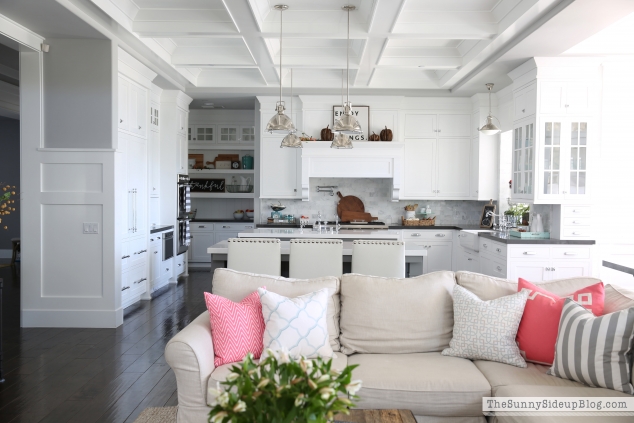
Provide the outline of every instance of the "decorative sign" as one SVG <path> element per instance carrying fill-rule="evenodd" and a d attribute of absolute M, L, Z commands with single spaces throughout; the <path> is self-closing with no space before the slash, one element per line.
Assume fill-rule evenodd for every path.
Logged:
<path fill-rule="evenodd" d="M 358 121 L 362 129 L 363 133 L 359 135 L 350 135 L 350 138 L 354 141 L 367 141 L 370 134 L 370 115 L 369 106 L 352 106 L 352 112 L 354 116 Z M 337 105 L 339 106 L 333 106 L 333 122 L 332 126 L 334 127 L 334 122 L 342 116 L 344 112 L 343 106 Z"/>
<path fill-rule="evenodd" d="M 484 206 L 483 209 L 480 221 L 480 228 L 492 228 L 494 221 L 494 216 L 496 208 L 491 199 L 490 203 Z"/>
<path fill-rule="evenodd" d="M 225 193 L 225 179 L 190 179 L 190 191 L 193 192 L 218 193 Z"/>

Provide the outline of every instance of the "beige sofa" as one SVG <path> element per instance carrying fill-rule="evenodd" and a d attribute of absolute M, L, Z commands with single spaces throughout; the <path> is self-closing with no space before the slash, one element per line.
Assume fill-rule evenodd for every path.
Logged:
<path fill-rule="evenodd" d="M 213 293 L 238 301 L 262 285 L 279 294 L 292 297 L 324 288 L 329 288 L 328 323 L 331 345 L 335 353 L 334 365 L 340 368 L 348 364 L 360 364 L 353 376 L 363 381 L 358 408 L 399 408 L 412 410 L 419 422 L 458 423 L 487 423 L 482 411 L 482 398 L 486 396 L 628 396 L 619 392 L 585 386 L 579 383 L 546 375 L 547 367 L 530 363 L 523 369 L 499 363 L 442 356 L 440 352 L 449 345 L 453 328 L 453 311 L 452 290 L 456 283 L 472 291 L 485 301 L 517 292 L 517 283 L 467 272 L 437 272 L 409 279 L 391 279 L 348 274 L 339 279 L 334 277 L 309 280 L 296 280 L 243 273 L 225 269 L 216 269 L 213 281 Z M 226 378 L 230 364 L 214 368 L 214 356 L 208 312 L 204 312 L 166 345 L 165 357 L 175 373 L 178 387 L 178 423 L 202 423 L 208 421 L 207 390 Z M 567 295 L 584 286 L 599 282 L 591 277 L 544 282 L 545 289 L 562 296 Z M 634 294 L 606 286 L 606 311 L 613 311 L 634 305 Z M 585 421 L 577 417 L 524 417 L 500 415 L 488 418 L 489 422 L 507 423 L 524 422 L 572 422 Z M 633 417 L 603 417 L 600 421 L 631 422 Z M 589 417 L 586 421 L 597 421 L 597 417 Z"/>

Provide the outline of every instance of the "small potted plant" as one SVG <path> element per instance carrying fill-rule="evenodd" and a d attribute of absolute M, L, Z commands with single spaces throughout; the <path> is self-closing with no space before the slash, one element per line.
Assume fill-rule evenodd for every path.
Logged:
<path fill-rule="evenodd" d="M 505 216 L 512 221 L 513 224 L 518 225 L 523 224 L 524 216 L 529 214 L 530 205 L 521 203 L 518 203 L 513 205 L 507 210 L 504 213 Z M 528 216 L 526 216 L 526 220 L 528 220 Z"/>
<path fill-rule="evenodd" d="M 338 413 L 348 414 L 358 391 L 361 387 L 361 381 L 352 381 L 352 371 L 356 366 L 348 366 L 340 372 L 332 368 L 332 360 L 324 360 L 320 358 L 313 360 L 302 358 L 296 360 L 290 357 L 287 351 L 274 352 L 268 349 L 268 356 L 257 365 L 253 360 L 253 355 L 249 353 L 242 362 L 233 366 L 221 389 L 220 382 L 216 389 L 210 389 L 208 397 L 213 399 L 208 421 L 212 423 L 252 423 L 256 422 L 277 423 L 330 423 Z"/>

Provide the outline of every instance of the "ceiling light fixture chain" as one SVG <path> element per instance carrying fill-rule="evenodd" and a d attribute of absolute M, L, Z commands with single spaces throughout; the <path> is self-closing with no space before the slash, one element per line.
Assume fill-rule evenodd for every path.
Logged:
<path fill-rule="evenodd" d="M 494 135 L 500 133 L 501 129 L 494 124 L 493 121 L 494 118 L 492 114 L 491 97 L 492 93 L 492 89 L 494 85 L 493 83 L 487 83 L 486 86 L 488 90 L 489 96 L 489 112 L 485 124 L 478 130 L 485 135 Z M 499 124 L 499 119 L 495 118 L 498 122 Z"/>
<path fill-rule="evenodd" d="M 288 147 L 291 148 L 303 148 L 303 146 L 300 138 L 296 134 L 295 130 L 284 137 L 280 146 L 280 148 Z M 291 119 L 293 115 L 293 67 L 290 70 L 290 77 L 291 79 L 290 84 L 291 92 L 290 97 L 290 101 Z"/>

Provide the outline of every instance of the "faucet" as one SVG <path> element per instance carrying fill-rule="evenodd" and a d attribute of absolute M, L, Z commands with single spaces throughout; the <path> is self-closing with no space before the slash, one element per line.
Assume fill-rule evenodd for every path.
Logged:
<path fill-rule="evenodd" d="M 341 228 L 341 226 L 339 222 L 338 216 L 339 215 L 335 214 L 335 229 L 337 233 L 338 233 Z"/>
<path fill-rule="evenodd" d="M 499 219 L 500 221 L 500 216 L 499 214 L 495 214 L 491 211 L 488 211 L 485 216 L 488 217 L 493 217 L 493 223 L 492 228 L 495 230 L 499 230 L 500 228 L 500 224 Z M 496 225 L 495 220 L 496 216 L 498 218 L 498 222 Z"/>
<path fill-rule="evenodd" d="M 322 225 L 322 216 L 319 210 L 318 212 L 317 219 L 313 228 L 314 229 L 315 229 L 315 225 L 318 232 L 321 233 Z"/>

